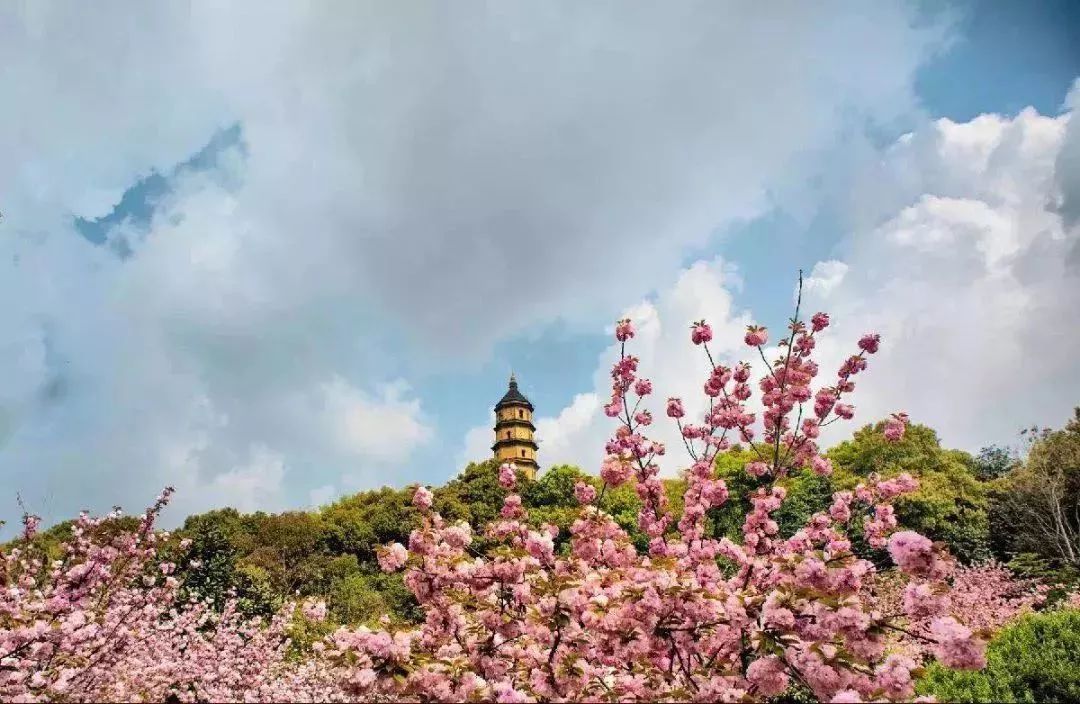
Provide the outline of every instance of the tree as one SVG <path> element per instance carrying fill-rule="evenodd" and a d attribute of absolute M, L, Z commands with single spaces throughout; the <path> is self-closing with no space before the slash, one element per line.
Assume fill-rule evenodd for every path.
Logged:
<path fill-rule="evenodd" d="M 847 488 L 875 473 L 885 477 L 907 472 L 919 478 L 920 490 L 896 502 L 896 514 L 900 524 L 947 544 L 954 555 L 968 565 L 990 558 L 989 517 L 989 488 L 975 477 L 975 460 L 965 452 L 943 449 L 935 431 L 924 425 L 911 423 L 900 441 L 888 443 L 883 436 L 885 421 L 859 429 L 851 440 L 840 443 L 827 453 L 836 471 L 831 478 L 834 487 Z"/>
<path fill-rule="evenodd" d="M 743 404 L 751 396 L 747 364 L 731 369 L 715 364 L 705 390 L 714 399 L 702 425 L 687 422 L 681 401 L 670 399 L 666 411 L 679 424 L 694 463 L 685 476 L 681 511 L 674 511 L 654 460 L 665 449 L 643 436 L 653 417 L 638 408 L 653 389 L 624 345 L 634 334 L 628 319 L 615 325 L 623 351 L 612 372 L 613 392 L 605 414 L 620 421 L 600 471 L 600 488 L 582 479 L 573 488 L 581 509 L 571 528 L 569 555 L 555 554 L 556 525 L 529 525 L 521 494 L 508 493 L 498 517 L 483 534 L 491 545 L 478 551 L 469 523 L 447 521 L 433 508 L 433 494 L 422 487 L 412 497 L 423 519 L 406 546 L 395 542 L 379 552 L 380 565 L 390 573 L 405 568 L 405 580 L 427 615 L 423 630 L 339 633 L 336 652 L 360 670 L 354 678 L 359 696 L 438 700 L 616 699 L 739 700 L 776 697 L 794 682 L 826 701 L 898 700 L 912 696 L 918 665 L 906 656 L 884 654 L 884 637 L 893 617 L 868 611 L 860 596 L 860 585 L 874 573 L 874 565 L 853 555 L 846 529 L 859 524 L 871 546 L 886 547 L 901 570 L 915 578 L 915 589 L 902 605 L 907 617 L 927 617 L 934 655 L 951 667 L 980 668 L 985 643 L 951 617 L 939 617 L 951 563 L 940 547 L 913 531 L 898 531 L 890 501 L 918 486 L 910 473 L 883 480 L 874 476 L 832 496 L 832 504 L 785 540 L 775 519 L 788 493 L 775 482 L 805 472 L 827 475 L 832 469 L 813 441 L 880 342 L 876 335 L 865 336 L 838 374 L 839 384 L 821 389 L 805 423 L 791 424 L 795 408 L 802 419 L 817 366 L 810 362 L 814 334 L 828 326 L 828 316 L 815 315 L 810 329 L 798 320 L 797 310 L 780 358 L 763 374 L 764 435 L 745 471 L 764 484 L 750 495 L 740 544 L 706 535 L 706 514 L 729 499 L 727 483 L 715 477 L 715 456 L 730 447 L 729 434 L 752 443 L 757 418 Z M 638 527 L 648 542 L 643 552 L 599 504 L 609 488 L 633 486 L 639 498 Z M 896 413 L 882 431 L 891 442 L 904 437 L 906 416 Z M 763 355 L 767 331 L 754 325 L 747 332 L 746 343 Z M 512 491 L 519 481 L 512 465 L 499 467 L 500 484 Z M 692 327 L 693 342 L 707 345 L 712 331 L 702 321 Z"/>
<path fill-rule="evenodd" d="M 995 533 L 999 536 L 999 549 L 1008 556 L 1026 553 L 1049 559 L 1072 569 L 1080 568 L 1080 408 L 1076 408 L 1073 417 L 1063 429 L 1039 434 L 1032 444 L 1025 463 L 998 482 L 994 496 L 994 512 Z"/>
<path fill-rule="evenodd" d="M 520 492 L 533 493 L 511 465 L 469 468 L 441 497 L 444 508 L 485 507 L 501 492 L 501 508 L 481 533 L 465 518 L 446 520 L 426 486 L 410 490 L 408 512 L 392 491 L 376 492 L 315 516 L 220 515 L 211 524 L 245 555 L 238 568 L 260 570 L 275 584 L 292 585 L 290 572 L 326 568 L 340 615 L 370 621 L 379 599 L 365 589 L 364 562 L 331 558 L 325 546 L 346 543 L 361 516 L 365 532 L 408 533 L 408 547 L 395 541 L 375 552 L 380 568 L 408 587 L 422 613 L 422 623 L 379 617 L 377 625 L 331 629 L 323 602 L 286 603 L 269 619 L 248 618 L 230 598 L 218 614 L 203 600 L 181 599 L 176 561 L 198 570 L 189 542 L 152 530 L 168 492 L 145 514 L 136 531 L 107 536 L 86 516 L 77 522 L 57 564 L 32 551 L 36 520 L 26 518 L 27 550 L 0 554 L 0 698 L 24 700 L 360 700 L 498 701 L 601 699 L 739 701 L 771 699 L 793 687 L 830 702 L 910 699 L 920 665 L 902 654 L 886 654 L 886 634 L 915 619 L 925 620 L 932 655 L 950 668 L 977 669 L 984 664 L 985 640 L 946 612 L 953 561 L 941 545 L 898 525 L 892 503 L 919 487 L 912 475 L 872 476 L 832 495 L 829 506 L 785 538 L 778 520 L 789 494 L 782 483 L 833 471 L 815 442 L 820 426 L 850 415 L 843 405 L 881 340 L 866 334 L 829 385 L 810 391 L 819 369 L 811 358 L 816 336 L 830 324 L 824 313 L 802 323 L 798 307 L 775 359 L 758 377 L 763 413 L 749 411 L 751 366 L 743 363 L 731 368 L 713 363 L 705 389 L 711 400 L 701 420 L 688 418 L 680 399 L 669 399 L 666 410 L 683 434 L 693 464 L 678 481 L 662 481 L 656 459 L 666 448 L 645 436 L 653 416 L 641 408 L 653 391 L 624 344 L 635 335 L 629 319 L 615 325 L 622 352 L 612 372 L 612 396 L 604 412 L 618 423 L 595 482 L 582 479 L 572 486 L 577 506 L 566 554 L 555 554 L 556 525 L 530 525 Z M 716 475 L 716 458 L 735 438 L 755 455 L 742 470 L 760 484 L 750 494 L 738 541 L 708 535 L 709 513 L 729 500 L 729 486 Z M 854 553 L 849 535 L 856 525 L 869 546 L 883 549 L 912 583 L 905 588 L 900 614 L 876 611 L 862 593 L 876 566 Z M 603 507 L 628 509 L 627 490 L 637 496 L 636 540 Z M 889 443 L 903 440 L 908 420 L 897 412 L 881 428 Z M 692 326 L 691 338 L 711 360 L 711 329 L 702 321 Z M 752 325 L 745 342 L 764 359 L 767 330 Z M 392 515 L 417 522 L 384 523 Z"/>
<path fill-rule="evenodd" d="M 981 481 L 990 481 L 1004 476 L 1018 464 L 1017 460 L 1013 453 L 1007 449 L 994 445 L 981 448 L 975 459 L 975 474 Z"/>

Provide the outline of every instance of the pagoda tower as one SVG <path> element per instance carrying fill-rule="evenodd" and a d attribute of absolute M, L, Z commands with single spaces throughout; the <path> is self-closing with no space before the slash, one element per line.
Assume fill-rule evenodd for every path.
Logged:
<path fill-rule="evenodd" d="M 531 479 L 535 478 L 538 467 L 536 456 L 538 446 L 534 438 L 535 428 L 532 419 L 534 408 L 530 401 L 519 391 L 515 376 L 511 373 L 508 391 L 496 405 L 495 443 L 492 447 L 495 459 L 501 463 L 513 462 L 522 473 Z"/>

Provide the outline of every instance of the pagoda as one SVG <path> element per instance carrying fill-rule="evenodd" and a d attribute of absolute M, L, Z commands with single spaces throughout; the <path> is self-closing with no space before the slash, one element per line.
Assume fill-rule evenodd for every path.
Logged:
<path fill-rule="evenodd" d="M 539 467 L 536 458 L 538 447 L 534 437 L 536 429 L 532 421 L 534 408 L 530 401 L 520 392 L 515 376 L 511 374 L 507 392 L 495 406 L 496 422 L 494 427 L 495 441 L 492 447 L 495 459 L 501 463 L 512 462 L 527 478 L 534 479 Z"/>

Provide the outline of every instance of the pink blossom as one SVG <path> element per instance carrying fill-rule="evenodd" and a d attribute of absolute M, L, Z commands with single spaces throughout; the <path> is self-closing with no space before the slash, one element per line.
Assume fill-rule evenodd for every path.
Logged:
<path fill-rule="evenodd" d="M 913 531 L 905 530 L 893 534 L 888 541 L 888 550 L 895 564 L 906 573 L 916 576 L 927 577 L 937 577 L 943 574 L 946 566 L 938 556 L 931 541 L 927 538 Z"/>
<path fill-rule="evenodd" d="M 516 485 L 517 480 L 516 469 L 516 465 L 512 463 L 503 463 L 499 469 L 499 482 L 502 487 L 506 489 L 513 489 Z"/>
<path fill-rule="evenodd" d="M 905 588 L 903 594 L 903 605 L 905 613 L 913 619 L 920 619 L 938 615 L 945 611 L 949 605 L 948 598 L 937 593 L 931 584 L 923 582 L 911 582 Z"/>
<path fill-rule="evenodd" d="M 748 326 L 744 340 L 747 345 L 753 347 L 765 345 L 768 339 L 767 329 L 761 326 Z"/>
<path fill-rule="evenodd" d="M 747 669 L 747 677 L 759 695 L 765 697 L 780 695 L 787 687 L 789 683 L 789 677 L 783 664 L 780 659 L 773 656 L 769 656 L 752 661 Z"/>
<path fill-rule="evenodd" d="M 423 511 L 430 509 L 433 503 L 433 493 L 425 487 L 419 486 L 414 493 L 412 502 L 414 506 Z"/>
<path fill-rule="evenodd" d="M 752 476 L 757 477 L 762 477 L 769 473 L 770 469 L 766 463 L 761 461 L 748 462 L 745 468 L 745 471 Z"/>
<path fill-rule="evenodd" d="M 891 442 L 897 442 L 902 439 L 906 428 L 906 414 L 893 414 L 885 423 L 884 435 L 886 439 Z"/>
<path fill-rule="evenodd" d="M 579 503 L 583 505 L 590 504 L 596 499 L 597 494 L 596 489 L 591 485 L 580 481 L 575 484 L 574 491 L 575 497 Z"/>
<path fill-rule="evenodd" d="M 934 649 L 935 653 L 944 665 L 951 668 L 965 670 L 982 669 L 986 664 L 985 654 L 986 642 L 974 636 L 971 630 L 960 624 L 953 617 L 944 617 L 933 620 L 930 630 L 937 643 Z"/>
<path fill-rule="evenodd" d="M 668 417 L 675 418 L 681 418 L 685 416 L 685 412 L 681 400 L 673 397 L 668 399 L 666 412 Z"/>
<path fill-rule="evenodd" d="M 635 333 L 633 325 L 630 319 L 626 318 L 618 321 L 616 325 L 615 333 L 617 341 L 624 342 L 632 338 Z"/>
<path fill-rule="evenodd" d="M 394 572 L 402 568 L 408 560 L 408 552 L 404 545 L 396 542 L 378 551 L 377 555 L 380 568 L 385 572 Z"/>
<path fill-rule="evenodd" d="M 635 382 L 634 391 L 639 396 L 646 396 L 652 393 L 653 387 L 652 382 L 647 379 L 640 379 Z"/>
<path fill-rule="evenodd" d="M 859 340 L 858 344 L 859 348 L 870 354 L 876 353 L 878 351 L 880 344 L 880 334 L 866 334 Z"/>
<path fill-rule="evenodd" d="M 811 460 L 811 468 L 814 473 L 821 476 L 828 476 L 832 474 L 833 468 L 831 461 L 828 459 L 819 455 L 815 455 Z"/>
<path fill-rule="evenodd" d="M 704 320 L 693 323 L 691 337 L 693 344 L 698 345 L 711 341 L 713 337 L 713 333 L 711 328 Z"/>
<path fill-rule="evenodd" d="M 818 312 L 813 315 L 811 319 L 812 330 L 815 332 L 819 332 L 827 328 L 830 322 L 829 315 L 823 312 Z"/>
<path fill-rule="evenodd" d="M 622 413 L 623 407 L 622 396 L 617 395 L 612 397 L 610 403 L 605 405 L 604 408 L 605 415 L 612 418 L 617 417 Z"/>
<path fill-rule="evenodd" d="M 608 484 L 613 487 L 619 486 L 627 481 L 632 473 L 632 467 L 625 461 L 618 457 L 612 456 L 608 456 L 602 464 L 600 474 L 601 478 Z"/>

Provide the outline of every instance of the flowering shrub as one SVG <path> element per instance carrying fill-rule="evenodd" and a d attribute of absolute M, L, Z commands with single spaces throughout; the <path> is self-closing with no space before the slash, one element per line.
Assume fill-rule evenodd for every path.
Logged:
<path fill-rule="evenodd" d="M 72 526 L 72 539 L 62 546 L 63 558 L 49 563 L 35 553 L 32 540 L 38 520 L 30 515 L 24 519 L 23 548 L 16 548 L 0 558 L 0 701 L 162 701 L 171 697 L 183 701 L 339 699 L 325 669 L 314 664 L 286 662 L 287 632 L 293 609 L 290 605 L 267 623 L 242 618 L 231 601 L 218 614 L 205 602 L 180 600 L 174 562 L 167 560 L 169 534 L 153 530 L 155 519 L 169 498 L 169 488 L 144 515 L 138 529 L 108 538 L 101 529 L 119 513 L 96 519 L 83 514 Z M 322 618 L 323 608 L 317 604 L 305 604 L 307 618 Z"/>
<path fill-rule="evenodd" d="M 0 601 L 0 699 L 131 700 L 336 700 L 345 698 L 456 701 L 604 700 L 739 701 L 769 699 L 796 685 L 829 702 L 911 699 L 920 663 L 901 653 L 889 653 L 887 634 L 902 631 L 901 618 L 926 620 L 929 649 L 947 667 L 973 669 L 983 666 L 985 643 L 977 633 L 945 613 L 953 562 L 940 546 L 912 531 L 898 531 L 891 501 L 917 487 L 911 475 L 869 481 L 834 495 L 830 506 L 788 538 L 781 537 L 775 516 L 787 494 L 774 481 L 798 472 L 831 473 L 815 442 L 822 427 L 855 415 L 849 397 L 881 342 L 877 335 L 864 335 L 831 384 L 810 388 L 820 370 L 811 355 L 830 318 L 821 312 L 804 324 L 798 307 L 773 363 L 766 360 L 767 329 L 752 325 L 744 340 L 767 364 L 757 383 L 761 412 L 751 411 L 751 365 L 716 365 L 708 348 L 713 332 L 703 320 L 691 326 L 691 342 L 701 346 L 712 367 L 704 386 L 708 407 L 702 418 L 691 418 L 683 401 L 672 397 L 664 405 L 691 457 L 681 515 L 672 514 L 656 460 L 667 448 L 644 436 L 654 417 L 644 406 L 654 389 L 626 348 L 635 335 L 631 320 L 618 321 L 615 332 L 622 352 L 612 371 L 612 396 L 604 411 L 619 422 L 601 464 L 599 489 L 581 482 L 573 490 L 581 509 L 571 526 L 568 555 L 555 554 L 556 526 L 528 524 L 513 464 L 500 468 L 499 481 L 509 493 L 498 517 L 478 536 L 466 522 L 448 523 L 433 509 L 433 493 L 421 486 L 412 499 L 423 520 L 405 545 L 394 543 L 379 550 L 378 562 L 385 571 L 405 570 L 405 581 L 427 615 L 421 626 L 338 628 L 301 660 L 286 658 L 290 618 L 320 620 L 326 611 L 320 605 L 291 606 L 266 623 L 242 619 L 230 605 L 218 616 L 205 603 L 182 600 L 153 521 L 168 494 L 147 512 L 139 529 L 99 545 L 86 537 L 93 520 L 81 517 L 64 559 L 52 565 L 16 550 L 4 557 Z M 714 476 L 715 459 L 735 442 L 748 444 L 753 456 L 744 469 L 763 485 L 752 493 L 739 542 L 707 537 L 705 514 L 729 500 L 727 484 Z M 853 553 L 847 534 L 855 526 L 874 547 L 884 548 L 912 581 L 898 615 L 876 612 L 863 591 L 876 568 Z M 637 523 L 648 544 L 639 551 L 624 530 L 599 507 L 607 490 L 632 485 L 642 501 Z M 903 437 L 908 417 L 897 412 L 883 430 L 892 442 Z"/>
<path fill-rule="evenodd" d="M 902 630 L 894 630 L 892 636 L 903 653 L 918 660 L 931 656 L 933 652 L 932 624 L 935 616 L 945 614 L 953 617 L 975 631 L 990 635 L 1013 620 L 1042 607 L 1049 588 L 1033 579 L 1018 578 L 1007 568 L 999 563 L 989 562 L 981 565 L 957 568 L 951 577 L 950 590 L 935 589 L 925 582 L 914 581 L 906 574 L 894 571 L 880 573 L 863 587 L 874 610 L 891 618 L 903 617 Z"/>
<path fill-rule="evenodd" d="M 826 702 L 911 699 L 920 664 L 903 654 L 887 653 L 887 634 L 901 628 L 899 618 L 926 619 L 931 651 L 947 667 L 975 669 L 984 665 L 985 642 L 971 629 L 944 613 L 953 562 L 940 546 L 911 531 L 899 531 L 890 501 L 917 487 L 911 475 L 869 481 L 833 497 L 832 505 L 789 538 L 781 539 L 773 516 L 785 500 L 785 490 L 770 483 L 794 472 L 830 473 L 832 467 L 814 442 L 823 426 L 855 414 L 847 399 L 881 338 L 867 334 L 838 372 L 836 383 L 811 391 L 820 369 L 811 358 L 817 335 L 829 326 L 829 316 L 819 313 L 804 325 L 796 312 L 777 356 L 759 380 L 761 419 L 749 409 L 751 366 L 715 364 L 708 347 L 713 332 L 703 320 L 691 326 L 691 342 L 702 346 L 712 370 L 704 386 L 709 408 L 699 422 L 691 422 L 682 399 L 667 399 L 665 413 L 677 423 L 691 461 L 681 517 L 671 514 L 655 460 L 667 449 L 644 435 L 654 418 L 643 406 L 653 389 L 626 348 L 634 336 L 632 321 L 620 320 L 614 331 L 622 352 L 612 371 L 612 397 L 603 410 L 619 423 L 601 466 L 601 490 L 581 483 L 574 491 L 582 510 L 571 528 L 569 555 L 554 553 L 555 526 L 528 526 L 519 496 L 512 492 L 484 536 L 496 546 L 482 555 L 472 549 L 473 532 L 466 523 L 449 524 L 431 509 L 430 493 L 419 488 L 414 501 L 424 519 L 406 545 L 390 544 L 379 555 L 384 570 L 406 569 L 406 582 L 427 614 L 421 628 L 338 630 L 326 655 L 355 669 L 348 685 L 356 696 L 442 700 L 659 700 L 739 701 L 777 696 L 796 683 Z M 713 475 L 714 458 L 734 442 L 748 443 L 755 455 L 744 469 L 767 484 L 752 494 L 741 543 L 705 537 L 704 516 L 729 498 L 726 484 Z M 871 545 L 886 548 L 900 569 L 911 577 L 912 592 L 896 615 L 875 612 L 862 592 L 875 567 L 854 555 L 844 530 L 858 524 Z M 643 503 L 637 521 L 650 542 L 642 554 L 598 503 L 605 490 L 631 481 Z M 744 339 L 765 360 L 768 330 L 753 325 Z M 887 439 L 900 439 L 908 417 L 897 412 L 884 427 Z M 508 490 L 516 486 L 515 467 L 500 469 L 500 481 Z"/>

